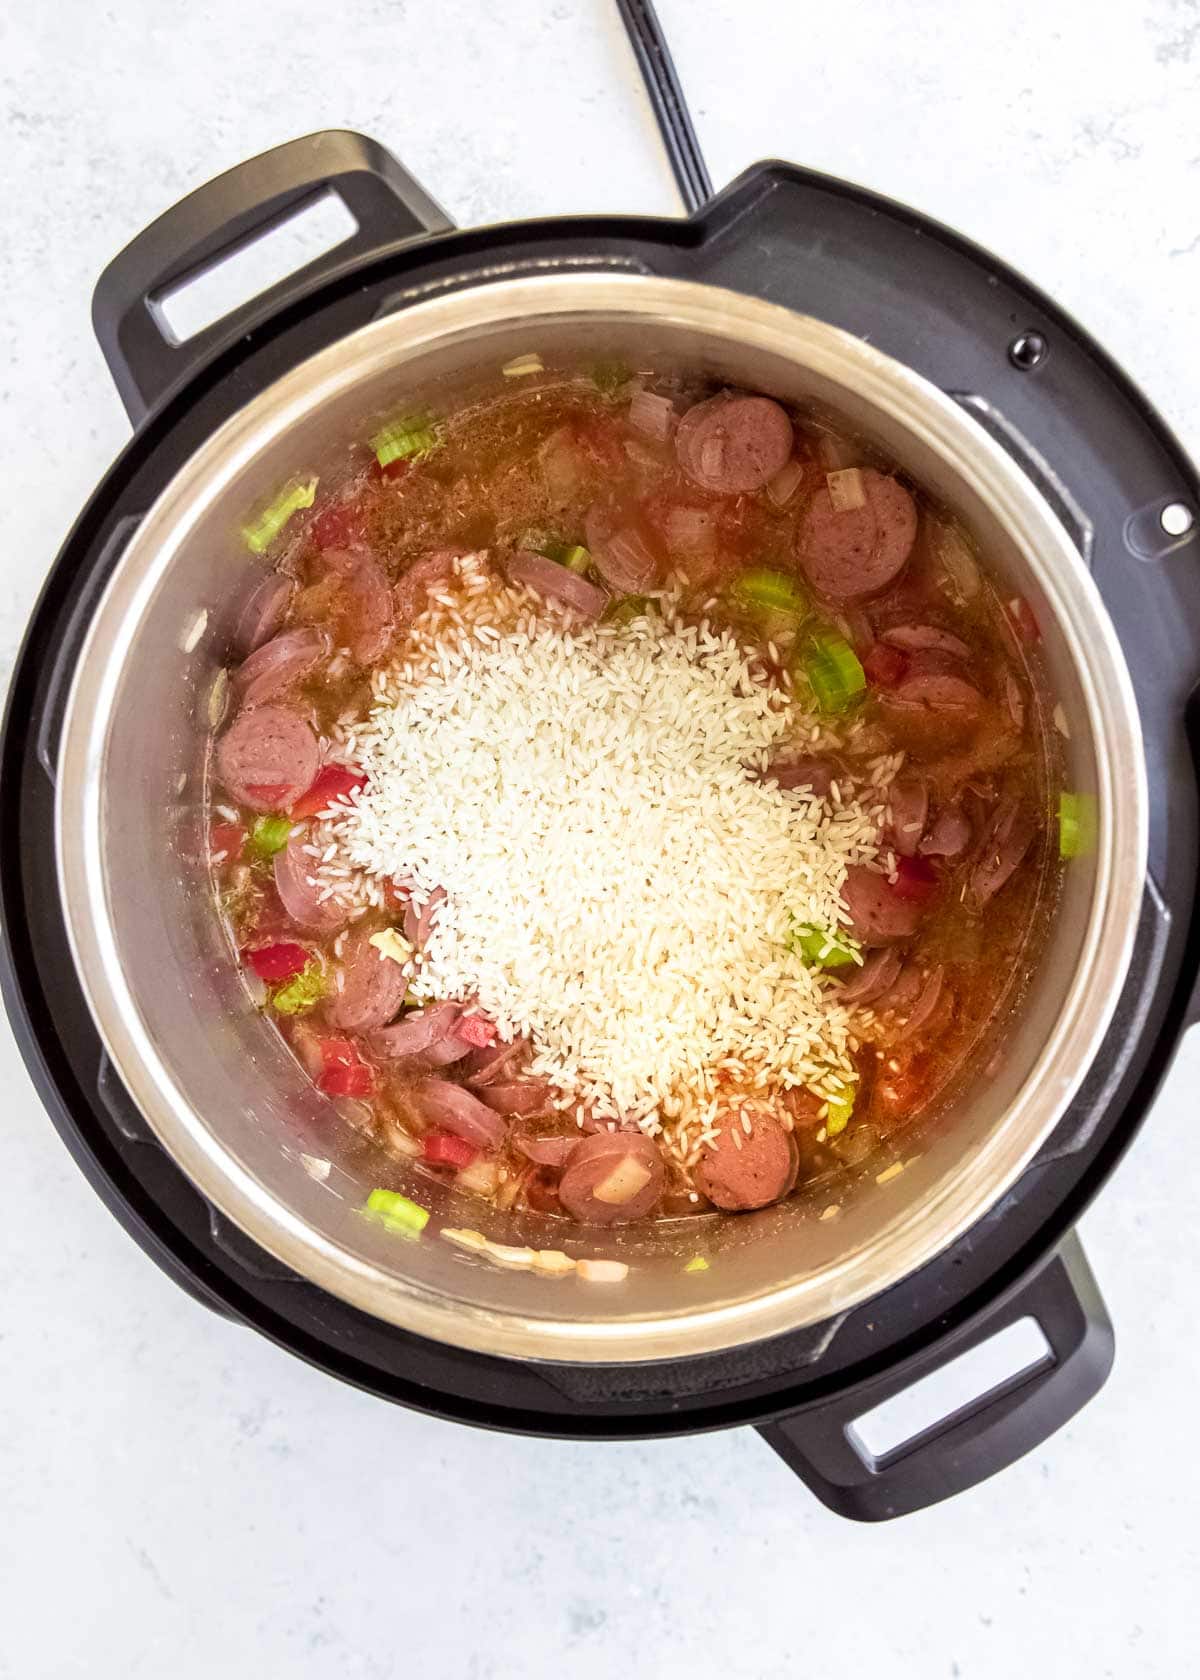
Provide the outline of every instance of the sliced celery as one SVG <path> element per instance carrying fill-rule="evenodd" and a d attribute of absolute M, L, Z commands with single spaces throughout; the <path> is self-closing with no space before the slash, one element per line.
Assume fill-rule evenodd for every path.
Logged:
<path fill-rule="evenodd" d="M 318 481 L 316 475 L 305 479 L 292 478 L 261 512 L 243 528 L 242 535 L 248 547 L 255 553 L 262 553 L 271 545 L 295 512 L 313 506 Z"/>

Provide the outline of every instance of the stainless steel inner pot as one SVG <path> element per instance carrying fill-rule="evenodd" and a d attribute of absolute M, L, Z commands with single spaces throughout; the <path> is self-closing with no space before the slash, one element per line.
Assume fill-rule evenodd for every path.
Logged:
<path fill-rule="evenodd" d="M 909 370 L 842 331 L 767 303 L 698 284 L 652 278 L 578 273 L 492 283 L 416 304 L 331 346 L 273 385 L 214 434 L 175 477 L 131 539 L 98 606 L 74 679 L 61 743 L 56 839 L 62 896 L 78 970 L 110 1059 L 162 1143 L 209 1201 L 272 1254 L 323 1288 L 382 1319 L 443 1342 L 511 1357 L 620 1362 L 704 1353 L 821 1321 L 876 1294 L 933 1258 L 996 1203 L 1055 1126 L 1097 1052 L 1127 969 L 1142 891 L 1146 843 L 1145 767 L 1135 703 L 1120 648 L 1098 593 L 1066 534 L 1031 483 L 958 406 Z M 829 1190 L 754 1215 L 603 1233 L 499 1214 L 415 1174 L 409 1191 L 434 1211 L 421 1241 L 405 1241 L 365 1221 L 359 1212 L 370 1169 L 311 1177 L 300 1156 L 336 1159 L 345 1124 L 302 1075 L 245 993 L 209 900 L 199 843 L 210 696 L 237 606 L 259 573 L 237 533 L 249 513 L 294 472 L 344 473 L 346 452 L 381 412 L 429 397 L 446 406 L 531 349 L 552 366 L 616 355 L 678 364 L 815 409 L 870 439 L 958 513 L 1010 589 L 1031 600 L 1044 631 L 1044 663 L 1067 720 L 1067 784 L 1098 799 L 1098 846 L 1069 867 L 1051 935 L 999 1059 L 976 1078 L 948 1121 L 903 1141 L 904 1172 L 879 1185 L 871 1165 L 835 1220 L 820 1220 Z M 495 1239 L 626 1258 L 629 1280 L 607 1287 L 506 1269 L 462 1252 L 437 1235 L 441 1225 L 473 1226 Z M 685 1273 L 684 1260 L 702 1252 L 709 1270 Z"/>

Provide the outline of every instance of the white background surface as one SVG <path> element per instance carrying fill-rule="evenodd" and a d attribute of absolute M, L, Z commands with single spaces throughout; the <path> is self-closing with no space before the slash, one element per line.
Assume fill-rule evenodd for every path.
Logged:
<path fill-rule="evenodd" d="M 258 1676 L 609 1680 L 612 1674 L 841 1677 L 1178 1677 L 1194 1671 L 1200 1642 L 1196 1459 L 1196 1095 L 1200 1047 L 1194 1035 L 1136 1149 L 1082 1229 L 1118 1328 L 1118 1367 L 1103 1394 L 1070 1428 L 1001 1479 L 903 1524 L 865 1531 L 819 1509 L 752 1433 L 600 1448 L 508 1440 L 422 1420 L 345 1389 L 190 1303 L 141 1256 L 85 1186 L 42 1114 L 6 1034 L 0 1048 L 5 1169 L 0 1198 L 0 1669 L 5 1680 Z M 630 57 L 604 0 L 263 5 L 60 2 L 0 14 L 0 464 L 0 651 L 5 676 L 45 567 L 127 428 L 88 327 L 91 284 L 117 247 L 193 185 L 259 150 L 320 126 L 354 126 L 392 147 L 461 224 L 572 210 L 674 212 L 677 203 Z M 716 182 L 763 155 L 789 156 L 904 198 L 994 247 L 1068 304 L 1109 345 L 1200 454 L 1200 13 L 1195 0 L 1011 0 L 1005 7 L 865 0 L 848 5 L 661 2 Z"/>

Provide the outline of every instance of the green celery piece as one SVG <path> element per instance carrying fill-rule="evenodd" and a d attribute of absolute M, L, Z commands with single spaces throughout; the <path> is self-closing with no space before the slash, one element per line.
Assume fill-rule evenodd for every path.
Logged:
<path fill-rule="evenodd" d="M 845 1130 L 853 1113 L 855 1098 L 854 1087 L 848 1087 L 844 1098 L 828 1100 L 825 1128 L 827 1138 L 835 1137 Z"/>
<path fill-rule="evenodd" d="M 315 1006 L 325 994 L 325 980 L 321 965 L 315 961 L 309 963 L 301 972 L 283 985 L 271 995 L 271 1006 L 277 1013 L 290 1016 L 303 1013 Z"/>
<path fill-rule="evenodd" d="M 434 424 L 425 416 L 406 416 L 386 422 L 369 440 L 381 469 L 398 460 L 421 460 L 438 448 L 439 438 Z"/>
<path fill-rule="evenodd" d="M 854 962 L 857 947 L 847 936 L 835 930 L 827 930 L 804 923 L 795 923 L 788 939 L 788 947 L 801 956 L 806 964 L 824 969 L 841 967 Z"/>
<path fill-rule="evenodd" d="M 642 595 L 633 595 L 614 599 L 605 610 L 602 616 L 604 622 L 620 625 L 625 625 L 653 610 L 655 604 L 653 598 Z"/>
<path fill-rule="evenodd" d="M 739 603 L 756 611 L 765 611 L 784 614 L 797 619 L 802 618 L 808 612 L 808 601 L 794 579 L 786 573 L 769 567 L 755 567 L 740 574 L 733 585 L 734 593 Z"/>
<path fill-rule="evenodd" d="M 1095 794 L 1064 791 L 1060 794 L 1058 815 L 1060 856 L 1065 860 L 1091 855 L 1095 849 L 1097 836 L 1098 812 Z"/>
<path fill-rule="evenodd" d="M 690 1259 L 683 1268 L 686 1273 L 697 1273 L 705 1271 L 710 1268 L 708 1260 L 701 1256 L 697 1255 Z"/>
<path fill-rule="evenodd" d="M 364 1211 L 371 1217 L 389 1229 L 412 1235 L 419 1234 L 427 1224 L 430 1216 L 428 1210 L 400 1194 L 380 1188 L 371 1190 Z"/>
<path fill-rule="evenodd" d="M 802 674 L 806 677 L 821 711 L 835 714 L 848 710 L 862 698 L 866 691 L 866 680 L 863 668 L 850 644 L 835 631 L 822 631 L 806 639 L 800 650 L 799 666 Z"/>
<path fill-rule="evenodd" d="M 603 396 L 612 398 L 632 379 L 632 371 L 628 365 L 619 359 L 596 363 L 590 370 L 590 379 Z"/>
<path fill-rule="evenodd" d="M 265 508 L 242 529 L 243 540 L 254 553 L 263 553 L 279 534 L 295 512 L 313 506 L 319 478 L 314 475 L 303 479 L 297 477 L 289 480 Z"/>
<path fill-rule="evenodd" d="M 293 826 L 289 818 L 278 815 L 265 815 L 256 819 L 249 837 L 250 850 L 261 860 L 268 860 L 287 845 Z"/>

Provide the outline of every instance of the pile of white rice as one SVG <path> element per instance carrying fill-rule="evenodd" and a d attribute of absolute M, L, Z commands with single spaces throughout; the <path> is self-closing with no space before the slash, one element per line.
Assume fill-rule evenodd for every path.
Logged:
<path fill-rule="evenodd" d="M 787 946 L 795 924 L 832 929 L 845 917 L 839 898 L 847 864 L 877 861 L 879 806 L 780 790 L 755 778 L 778 751 L 810 730 L 786 694 L 762 678 L 732 635 L 651 612 L 627 625 L 574 626 L 531 596 L 496 584 L 474 558 L 417 624 L 400 661 L 376 680 L 377 706 L 363 723 L 348 722 L 338 746 L 367 772 L 369 785 L 347 817 L 323 824 L 316 844 L 329 893 L 376 904 L 389 877 L 410 887 L 419 906 L 438 888 L 445 890 L 413 989 L 419 996 L 476 1000 L 506 1038 L 527 1034 L 535 1048 L 533 1070 L 554 1083 L 565 1109 L 636 1118 L 651 1135 L 664 1130 L 683 1158 L 698 1150 L 713 1120 L 716 1091 L 800 1085 L 835 1096 L 852 1075 L 849 1013 L 834 1002 L 835 989 Z"/>

